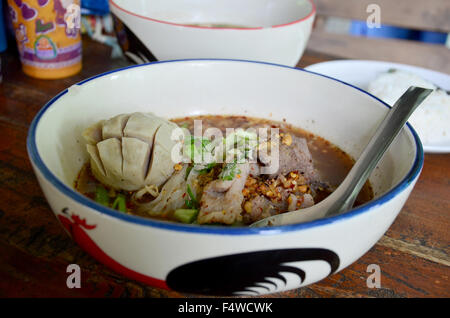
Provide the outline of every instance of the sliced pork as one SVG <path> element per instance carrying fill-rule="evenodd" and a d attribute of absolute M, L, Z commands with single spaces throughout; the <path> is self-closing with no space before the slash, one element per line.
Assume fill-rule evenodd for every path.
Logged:
<path fill-rule="evenodd" d="M 241 219 L 242 205 L 244 197 L 242 191 L 244 189 L 245 183 L 250 171 L 249 163 L 237 164 L 237 166 L 240 172 L 231 180 L 224 181 L 220 179 L 215 180 L 206 185 L 204 189 L 200 203 L 200 211 L 197 220 L 199 224 L 212 223 L 232 224 Z"/>

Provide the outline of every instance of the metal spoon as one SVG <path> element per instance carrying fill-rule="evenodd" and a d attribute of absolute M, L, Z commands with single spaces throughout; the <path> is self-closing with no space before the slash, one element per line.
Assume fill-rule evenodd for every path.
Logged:
<path fill-rule="evenodd" d="M 411 86 L 397 101 L 389 111 L 362 153 L 344 180 L 335 191 L 324 200 L 311 207 L 290 212 L 283 213 L 266 218 L 251 224 L 250 227 L 257 227 L 283 225 L 289 224 L 300 223 L 341 214 L 351 209 L 358 194 L 373 170 L 381 158 L 410 116 L 414 111 L 433 90 Z"/>

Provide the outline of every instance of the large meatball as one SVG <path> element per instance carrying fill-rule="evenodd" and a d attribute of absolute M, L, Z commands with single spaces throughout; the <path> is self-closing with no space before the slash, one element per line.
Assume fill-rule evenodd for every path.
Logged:
<path fill-rule="evenodd" d="M 171 137 L 174 129 L 179 128 L 176 124 L 149 113 L 134 113 L 132 114 L 122 114 L 105 121 L 101 121 L 85 130 L 82 134 L 87 142 L 87 150 L 90 156 L 91 169 L 95 177 L 102 183 L 115 189 L 130 191 L 138 190 L 147 185 L 161 186 L 173 173 L 176 162 L 172 162 L 171 153 L 176 143 Z"/>

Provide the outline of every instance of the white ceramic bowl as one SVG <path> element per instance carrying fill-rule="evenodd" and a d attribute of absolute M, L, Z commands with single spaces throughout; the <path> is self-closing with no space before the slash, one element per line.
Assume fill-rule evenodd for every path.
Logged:
<path fill-rule="evenodd" d="M 116 19 L 116 32 L 120 43 L 127 56 L 137 63 L 149 61 L 194 58 L 219 58 L 255 60 L 295 66 L 302 55 L 310 35 L 315 15 L 315 8 L 312 0 L 170 0 L 110 0 L 110 8 Z M 223 28 L 204 26 L 205 24 L 213 25 L 224 24 L 230 27 Z"/>
<path fill-rule="evenodd" d="M 165 222 L 128 215 L 102 206 L 74 191 L 72 187 L 78 171 L 88 158 L 81 135 L 83 129 L 97 121 L 121 113 L 140 111 L 150 111 L 167 118 L 203 114 L 237 114 L 283 120 L 306 129 L 327 139 L 356 158 L 388 110 L 388 106 L 362 90 L 331 78 L 299 69 L 264 63 L 222 60 L 187 60 L 135 66 L 93 77 L 71 87 L 52 99 L 38 114 L 31 125 L 27 142 L 29 155 L 38 180 L 53 211 L 78 244 L 94 257 L 116 271 L 134 279 L 160 287 L 209 295 L 260 294 L 291 289 L 314 283 L 346 267 L 367 252 L 387 230 L 405 203 L 420 173 L 423 163 L 423 151 L 417 135 L 409 125 L 402 130 L 371 177 L 376 199 L 343 215 L 302 224 L 267 228 L 225 227 L 190 225 Z"/>

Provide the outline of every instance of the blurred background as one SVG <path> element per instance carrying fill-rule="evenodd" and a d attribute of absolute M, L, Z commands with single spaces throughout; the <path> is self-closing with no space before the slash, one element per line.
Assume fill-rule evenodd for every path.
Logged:
<path fill-rule="evenodd" d="M 307 49 L 319 53 L 348 58 L 377 59 L 383 59 L 395 62 L 400 61 L 404 63 L 439 69 L 439 65 L 428 62 L 422 62 L 423 54 L 412 58 L 405 42 L 430 44 L 433 49 L 438 46 L 450 48 L 449 34 L 439 29 L 439 23 L 443 25 L 442 29 L 446 30 L 450 22 L 441 23 L 437 18 L 434 26 L 429 24 L 430 21 L 422 21 L 413 14 L 409 17 L 407 12 L 401 13 L 403 9 L 391 1 L 392 5 L 385 1 L 377 1 L 381 9 L 381 24 L 375 28 L 369 28 L 364 18 L 371 14 L 361 7 L 368 1 L 341 0 L 343 1 L 316 0 L 317 14 L 312 35 Z M 107 0 L 81 0 L 81 31 L 83 35 L 110 47 L 112 59 L 123 58 L 123 54 L 114 33 L 113 21 Z M 0 0 L 1 9 L 0 22 L 0 53 L 8 49 L 12 51 L 17 50 L 17 46 L 8 8 L 8 0 Z M 373 38 L 386 40 L 390 42 L 377 42 L 382 47 L 388 45 L 397 51 L 404 47 L 403 53 L 396 53 L 391 56 L 380 48 L 374 51 L 368 48 L 370 42 L 358 42 L 355 49 L 354 38 Z M 420 16 L 433 18 L 432 6 L 429 12 L 423 12 Z M 422 28 L 427 23 L 427 29 Z M 396 25 L 390 24 L 393 21 Z M 433 2 L 443 2 L 438 0 Z M 395 15 L 392 11 L 397 11 Z"/>

